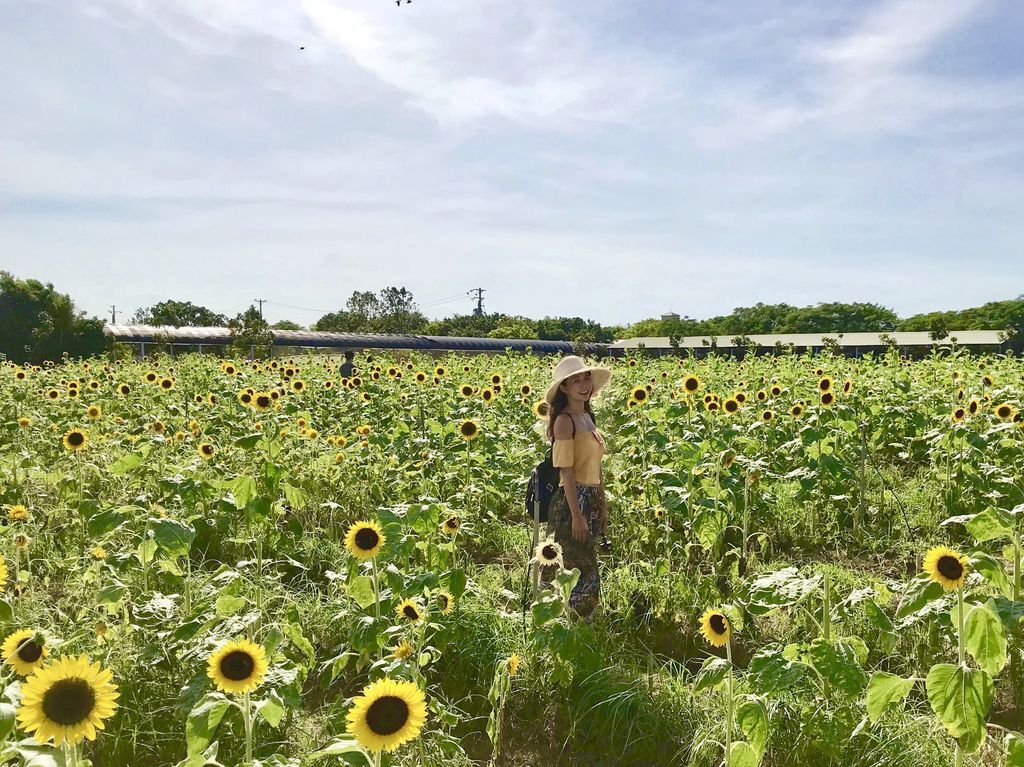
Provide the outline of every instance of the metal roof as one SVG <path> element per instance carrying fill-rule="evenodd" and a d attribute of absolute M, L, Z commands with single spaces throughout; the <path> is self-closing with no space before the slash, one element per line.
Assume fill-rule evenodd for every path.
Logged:
<path fill-rule="evenodd" d="M 842 347 L 860 347 L 885 346 L 882 336 L 887 336 L 900 346 L 932 346 L 935 342 L 928 331 L 904 331 L 885 333 L 869 332 L 774 334 L 754 334 L 747 337 L 759 347 L 774 347 L 777 342 L 783 345 L 793 344 L 798 347 L 821 347 L 826 339 L 833 339 Z M 1007 331 L 989 330 L 951 331 L 939 344 L 949 344 L 954 342 L 960 345 L 1000 345 L 1004 340 L 999 336 Z M 738 336 L 734 334 L 713 336 L 686 336 L 679 340 L 679 348 L 705 348 L 714 341 L 717 348 L 732 348 L 736 346 L 732 340 Z M 636 348 L 642 344 L 647 348 L 670 349 L 669 337 L 637 337 L 615 341 L 609 347 L 613 349 Z"/>
<path fill-rule="evenodd" d="M 412 334 L 364 334 L 283 330 L 270 329 L 273 346 L 299 346 L 329 348 L 353 348 L 447 350 L 491 352 L 503 352 L 508 348 L 517 351 L 526 351 L 528 347 L 535 353 L 573 353 L 573 344 L 567 341 L 551 340 L 432 336 Z M 195 345 L 199 344 L 222 345 L 231 344 L 231 329 L 220 327 L 182 327 L 108 324 L 104 326 L 104 332 L 119 341 L 133 343 L 169 343 L 181 345 Z M 605 344 L 586 344 L 586 352 L 592 354 L 605 354 Z"/>

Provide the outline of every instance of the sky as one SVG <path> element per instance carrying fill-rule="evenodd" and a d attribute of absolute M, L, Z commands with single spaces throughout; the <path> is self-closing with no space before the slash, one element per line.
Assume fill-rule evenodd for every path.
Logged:
<path fill-rule="evenodd" d="M 758 303 L 878 302 L 902 315 L 961 308 L 1024 294 L 1024 16 L 1017 0 L 586 0 L 411 0 L 0 0 L 0 269 L 54 283 L 88 313 L 103 316 L 115 304 L 122 322 L 138 309 L 166 299 L 187 300 L 233 316 L 261 297 L 267 318 L 311 324 L 324 312 L 341 309 L 352 291 L 406 286 L 431 319 L 472 310 L 471 288 L 484 287 L 484 310 L 536 317 L 570 315 L 621 325 L 670 311 L 700 319 Z"/>

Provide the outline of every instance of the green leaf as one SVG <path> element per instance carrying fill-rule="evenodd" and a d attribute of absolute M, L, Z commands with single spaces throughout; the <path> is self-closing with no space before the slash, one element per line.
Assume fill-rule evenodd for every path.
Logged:
<path fill-rule="evenodd" d="M 285 712 L 284 704 L 280 696 L 276 691 L 272 690 L 267 698 L 262 700 L 256 701 L 254 705 L 258 714 L 269 724 L 274 728 L 278 727 Z"/>
<path fill-rule="evenodd" d="M 760 760 L 763 756 L 766 748 L 769 736 L 769 717 L 767 709 L 760 699 L 751 697 L 743 701 L 739 706 L 736 713 L 738 724 Z"/>
<path fill-rule="evenodd" d="M 186 723 L 186 743 L 188 756 L 194 756 L 202 753 L 210 743 L 221 720 L 232 703 L 221 693 L 214 692 L 206 695 L 190 713 Z"/>
<path fill-rule="evenodd" d="M 159 547 L 172 556 L 188 556 L 195 534 L 194 527 L 184 522 L 173 519 L 160 519 L 152 523 L 153 536 Z"/>
<path fill-rule="evenodd" d="M 990 676 L 983 670 L 948 664 L 937 664 L 930 669 L 926 679 L 927 696 L 932 709 L 951 736 L 958 739 L 965 752 L 971 753 L 979 748 L 985 737 L 985 721 L 993 699 L 993 684 Z"/>
<path fill-rule="evenodd" d="M 802 663 L 786 659 L 778 649 L 765 648 L 758 652 L 751 660 L 748 666 L 747 679 L 755 689 L 764 694 L 775 694 L 791 687 L 800 681 L 806 673 L 806 666 Z"/>
<path fill-rule="evenodd" d="M 361 608 L 365 608 L 375 603 L 376 599 L 372 578 L 368 576 L 359 575 L 352 578 L 346 586 L 346 591 L 357 603 Z"/>
<path fill-rule="evenodd" d="M 693 523 L 693 530 L 698 540 L 705 549 L 710 551 L 728 524 L 728 515 L 723 511 L 704 510 L 697 515 Z"/>
<path fill-rule="evenodd" d="M 913 614 L 935 599 L 941 598 L 945 593 L 942 585 L 930 579 L 927 574 L 921 573 L 911 580 L 907 589 L 904 593 L 896 612 L 897 619 L 901 619 Z"/>
<path fill-rule="evenodd" d="M 286 499 L 293 510 L 299 510 L 305 507 L 306 503 L 306 498 L 305 494 L 301 489 L 285 483 L 282 486 Z"/>
<path fill-rule="evenodd" d="M 234 445 L 243 449 L 248 450 L 252 449 L 263 437 L 263 433 L 254 433 L 239 438 L 235 440 Z"/>
<path fill-rule="evenodd" d="M 257 495 L 257 484 L 254 478 L 242 474 L 229 484 L 235 501 L 236 508 L 242 509 Z"/>
<path fill-rule="evenodd" d="M 742 741 L 732 742 L 729 761 L 730 767 L 757 767 L 760 763 L 761 759 L 759 755 L 749 743 Z"/>
<path fill-rule="evenodd" d="M 97 601 L 99 604 L 112 605 L 117 604 L 129 592 L 125 585 L 117 583 L 112 583 L 100 589 L 97 593 Z"/>
<path fill-rule="evenodd" d="M 705 689 L 712 689 L 722 682 L 726 677 L 731 666 L 727 660 L 715 657 L 710 657 L 704 661 L 695 681 L 693 691 L 696 694 Z"/>
<path fill-rule="evenodd" d="M 1012 535 L 1013 529 L 1013 516 L 1009 513 L 994 507 L 990 507 L 975 515 L 965 523 L 965 527 L 979 542 L 983 542 Z"/>
<path fill-rule="evenodd" d="M 914 679 L 907 679 L 885 672 L 878 671 L 872 674 L 868 684 L 866 700 L 867 714 L 872 723 L 876 722 L 886 707 L 894 703 L 904 701 L 914 685 Z"/>
<path fill-rule="evenodd" d="M 813 666 L 830 684 L 850 696 L 858 695 L 863 689 L 867 681 L 866 674 L 859 665 L 855 649 L 850 643 L 842 641 L 830 642 L 818 637 L 811 644 L 809 655 Z"/>
<path fill-rule="evenodd" d="M 120 527 L 125 521 L 125 516 L 119 510 L 113 509 L 108 509 L 97 514 L 89 518 L 87 525 L 88 532 L 90 537 L 97 538 Z"/>
<path fill-rule="evenodd" d="M 13 621 L 13 607 L 8 601 L 0 599 L 0 624 L 6 624 Z"/>
<path fill-rule="evenodd" d="M 6 702 L 0 703 L 0 742 L 4 741 L 10 733 L 14 730 L 15 724 L 16 710 L 14 706 Z"/>
<path fill-rule="evenodd" d="M 310 641 L 305 637 L 299 624 L 290 622 L 284 625 L 284 632 L 296 647 L 303 652 L 308 661 L 307 665 L 311 667 L 316 661 L 315 651 Z"/>
<path fill-rule="evenodd" d="M 976 570 L 999 590 L 1002 595 L 1008 597 L 1012 596 L 1012 586 L 1001 562 L 991 555 L 981 552 L 975 552 L 970 558 L 969 563 L 970 567 Z"/>
<path fill-rule="evenodd" d="M 322 748 L 310 754 L 308 758 L 311 760 L 319 759 L 325 756 L 337 756 L 355 754 L 361 755 L 365 761 L 365 765 L 372 765 L 371 758 L 362 748 L 355 739 L 341 738 L 332 741 Z"/>
<path fill-rule="evenodd" d="M 235 614 L 248 603 L 247 599 L 243 597 L 227 594 L 223 594 L 216 599 L 215 606 L 217 617 L 227 617 Z"/>
<path fill-rule="evenodd" d="M 985 604 L 973 606 L 967 613 L 964 628 L 964 648 L 991 677 L 997 675 L 1007 663 L 1007 644 L 1004 630 L 993 600 Z"/>
<path fill-rule="evenodd" d="M 820 586 L 820 578 L 816 576 L 807 579 L 799 575 L 796 567 L 790 567 L 757 578 L 749 587 L 747 611 L 755 615 L 763 615 L 775 608 L 796 605 Z"/>
<path fill-rule="evenodd" d="M 1024 736 L 1017 732 L 1009 732 L 1004 740 L 1004 745 L 1006 753 L 1005 767 L 1024 767 Z"/>
<path fill-rule="evenodd" d="M 110 464 L 107 470 L 109 473 L 117 475 L 128 473 L 137 469 L 145 463 L 146 453 L 135 452 L 127 454 Z"/>

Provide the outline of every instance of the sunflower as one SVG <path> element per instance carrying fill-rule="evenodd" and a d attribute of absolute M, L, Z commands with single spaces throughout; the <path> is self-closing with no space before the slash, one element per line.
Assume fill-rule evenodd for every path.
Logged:
<path fill-rule="evenodd" d="M 521 660 L 518 654 L 512 653 L 506 661 L 508 672 L 510 677 L 516 676 L 521 664 Z"/>
<path fill-rule="evenodd" d="M 234 365 L 228 363 L 223 366 L 223 372 L 227 375 L 232 376 L 236 375 L 237 371 Z"/>
<path fill-rule="evenodd" d="M 272 406 L 273 400 L 269 394 L 265 392 L 258 392 L 254 395 L 252 404 L 258 411 L 266 411 Z"/>
<path fill-rule="evenodd" d="M 952 411 L 951 415 L 951 419 L 954 423 L 958 423 L 963 421 L 966 416 L 966 412 L 965 408 L 961 407 L 957 407 Z"/>
<path fill-rule="evenodd" d="M 638 387 L 633 388 L 630 394 L 630 400 L 639 404 L 646 402 L 649 396 L 649 393 L 645 387 Z"/>
<path fill-rule="evenodd" d="M 197 453 L 205 460 L 209 460 L 213 458 L 216 452 L 215 446 L 207 442 L 203 442 L 197 448 Z"/>
<path fill-rule="evenodd" d="M 92 420 L 96 420 L 100 418 L 102 414 L 102 408 L 98 405 L 91 405 L 87 410 L 87 416 Z"/>
<path fill-rule="evenodd" d="M 546 541 L 539 544 L 535 553 L 536 558 L 542 566 L 549 566 L 562 563 L 562 549 L 559 543 L 551 541 Z"/>
<path fill-rule="evenodd" d="M 994 385 L 994 381 L 993 377 L 989 375 L 985 375 L 982 380 L 983 386 L 990 387 Z"/>
<path fill-rule="evenodd" d="M 249 406 L 252 402 L 253 399 L 252 394 L 247 391 L 243 390 L 238 393 L 237 398 L 240 403 L 245 406 Z"/>
<path fill-rule="evenodd" d="M 403 618 L 413 624 L 418 624 L 424 618 L 424 612 L 422 606 L 412 599 L 407 598 L 400 603 L 396 608 L 396 613 L 399 618 Z"/>
<path fill-rule="evenodd" d="M 824 392 L 830 391 L 832 387 L 833 383 L 833 379 L 828 376 L 824 376 L 819 380 L 818 385 L 819 391 Z"/>
<path fill-rule="evenodd" d="M 455 600 L 452 594 L 445 590 L 441 590 L 435 595 L 439 606 L 439 612 L 443 615 L 448 615 L 454 610 Z"/>
<path fill-rule="evenodd" d="M 503 379 L 500 373 L 493 373 L 491 377 L 491 383 L 495 385 L 499 385 L 502 383 Z"/>
<path fill-rule="evenodd" d="M 424 693 L 414 682 L 393 680 L 387 676 L 366 686 L 347 715 L 348 730 L 365 749 L 376 752 L 383 750 L 393 751 L 403 744 L 417 737 L 422 729 L 426 716 L 426 705 Z"/>
<path fill-rule="evenodd" d="M 26 535 L 22 533 L 17 533 L 19 534 L 15 535 L 13 540 L 16 547 L 20 549 L 27 549 L 30 543 L 31 539 Z"/>
<path fill-rule="evenodd" d="M 402 640 L 392 651 L 392 655 L 397 659 L 404 660 L 412 656 L 414 652 L 414 648 L 408 640 Z"/>
<path fill-rule="evenodd" d="M 1015 411 L 1013 407 L 1006 403 L 1004 403 L 997 406 L 993 411 L 1001 420 L 1009 420 L 1013 418 Z"/>
<path fill-rule="evenodd" d="M 719 410 L 719 403 L 715 400 L 711 400 L 706 403 L 706 410 L 710 412 L 714 412 Z"/>
<path fill-rule="evenodd" d="M 945 546 L 937 546 L 930 549 L 925 556 L 923 563 L 923 572 L 927 573 L 932 580 L 942 585 L 945 591 L 950 591 L 959 588 L 963 585 L 968 569 L 968 559 L 963 555 Z"/>
<path fill-rule="evenodd" d="M 777 383 L 773 383 L 770 388 L 770 392 L 772 396 L 777 396 L 781 394 L 782 390 L 781 388 Z"/>
<path fill-rule="evenodd" d="M 474 392 L 474 386 L 467 384 L 462 384 L 459 391 L 462 396 L 468 398 L 473 396 Z"/>
<path fill-rule="evenodd" d="M 446 368 L 443 366 L 437 366 L 434 371 L 435 376 L 439 378 L 443 378 L 447 372 Z"/>
<path fill-rule="evenodd" d="M 477 437 L 480 433 L 480 429 L 476 422 L 470 418 L 461 422 L 459 429 L 460 435 L 465 441 L 469 441 Z"/>
<path fill-rule="evenodd" d="M 976 415 L 980 407 L 980 402 L 976 399 L 972 399 L 968 404 L 967 410 L 970 415 Z"/>
<path fill-rule="evenodd" d="M 151 427 L 155 434 L 163 434 L 166 429 L 166 425 L 162 421 L 159 420 L 152 422 Z"/>
<path fill-rule="evenodd" d="M 88 441 L 88 436 L 86 431 L 78 428 L 70 430 L 63 435 L 63 444 L 66 450 L 74 452 L 82 451 L 86 448 Z"/>
<path fill-rule="evenodd" d="M 174 383 L 173 379 L 169 378 L 165 378 L 160 381 L 160 388 L 165 391 L 169 391 L 174 389 Z"/>
<path fill-rule="evenodd" d="M 490 403 L 494 398 L 494 391 L 490 388 L 484 388 L 480 393 L 481 397 L 485 403 Z"/>
<path fill-rule="evenodd" d="M 372 398 L 369 392 L 365 392 L 362 392 L 361 397 L 362 401 L 366 402 L 370 402 Z"/>
<path fill-rule="evenodd" d="M 762 412 L 761 417 L 762 421 L 766 423 L 771 421 L 774 417 L 773 411 L 767 409 Z"/>
<path fill-rule="evenodd" d="M 824 391 L 820 396 L 820 404 L 826 407 L 831 406 L 834 400 L 834 394 L 830 391 Z"/>
<path fill-rule="evenodd" d="M 242 694 L 252 691 L 261 684 L 268 667 L 266 653 L 263 647 L 247 639 L 238 639 L 225 642 L 209 656 L 207 674 L 219 690 L 226 693 Z"/>
<path fill-rule="evenodd" d="M 107 556 L 107 552 L 104 548 L 100 546 L 96 546 L 91 549 L 90 553 L 93 558 L 97 560 L 104 560 Z"/>
<path fill-rule="evenodd" d="M 803 407 L 799 403 L 795 403 L 790 410 L 790 414 L 793 418 L 797 418 L 801 416 L 803 411 Z"/>
<path fill-rule="evenodd" d="M 59 398 L 60 392 L 56 389 L 51 388 L 47 393 L 47 397 L 52 400 L 55 400 Z"/>
<path fill-rule="evenodd" d="M 291 382 L 291 387 L 292 391 L 296 393 L 300 393 L 304 391 L 306 387 L 305 383 L 302 379 L 297 379 Z"/>
<path fill-rule="evenodd" d="M 156 383 L 159 377 L 157 373 L 153 371 L 150 371 L 145 374 L 144 378 L 145 382 L 150 383 Z"/>
<path fill-rule="evenodd" d="M 28 510 L 24 505 L 16 504 L 17 505 L 12 505 L 8 511 L 8 518 L 14 521 L 22 521 L 28 518 L 29 514 Z"/>
<path fill-rule="evenodd" d="M 218 399 L 214 393 L 208 393 L 207 398 L 207 402 L 211 405 L 217 405 Z"/>
<path fill-rule="evenodd" d="M 30 418 L 23 416 L 18 418 L 17 423 L 20 428 L 25 428 L 29 426 L 31 422 Z"/>
<path fill-rule="evenodd" d="M 549 413 L 550 407 L 545 400 L 540 400 L 535 402 L 532 408 L 535 415 L 539 418 L 546 418 Z"/>
<path fill-rule="evenodd" d="M 4 557 L 0 554 L 0 592 L 4 591 L 8 578 L 8 568 Z"/>
<path fill-rule="evenodd" d="M 842 390 L 844 394 L 848 393 L 852 390 L 853 384 L 852 380 L 846 379 L 843 384 Z"/>
<path fill-rule="evenodd" d="M 43 664 L 48 653 L 43 635 L 35 629 L 23 629 L 10 634 L 0 646 L 4 662 L 8 663 L 19 675 L 28 676 Z"/>
<path fill-rule="evenodd" d="M 734 398 L 729 398 L 724 402 L 723 406 L 723 410 L 728 413 L 732 414 L 737 412 L 741 404 Z"/>
<path fill-rule="evenodd" d="M 371 428 L 369 424 L 362 424 L 355 429 L 358 435 L 364 436 L 368 436 L 371 432 Z"/>
<path fill-rule="evenodd" d="M 728 617 L 720 610 L 708 609 L 700 619 L 700 630 L 708 643 L 715 647 L 723 647 L 729 642 L 731 634 L 731 626 Z"/>
<path fill-rule="evenodd" d="M 422 384 L 426 382 L 427 376 L 426 372 L 422 371 L 417 371 L 415 375 L 415 382 L 418 384 Z"/>
<path fill-rule="evenodd" d="M 683 381 L 683 388 L 686 392 L 691 394 L 696 392 L 699 390 L 701 383 L 699 378 L 695 375 L 691 374 L 686 376 Z"/>
<path fill-rule="evenodd" d="M 359 521 L 350 527 L 345 540 L 345 546 L 357 560 L 364 561 L 371 559 L 377 554 L 385 541 L 386 537 L 377 523 L 372 521 Z"/>
<path fill-rule="evenodd" d="M 21 688 L 22 696 L 17 716 L 21 728 L 30 734 L 37 743 L 44 744 L 52 738 L 57 748 L 66 742 L 73 745 L 84 739 L 95 740 L 96 731 L 104 728 L 105 722 L 116 711 L 119 694 L 109 669 L 103 669 L 98 662 L 91 663 L 86 655 L 75 657 L 63 657 L 38 669 L 28 677 Z"/>

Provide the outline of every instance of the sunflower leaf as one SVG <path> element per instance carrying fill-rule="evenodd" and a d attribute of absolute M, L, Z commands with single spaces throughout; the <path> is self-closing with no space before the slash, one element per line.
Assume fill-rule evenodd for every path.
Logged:
<path fill-rule="evenodd" d="M 731 665 L 727 660 L 716 657 L 709 657 L 703 664 L 695 680 L 693 691 L 695 695 L 705 689 L 714 688 L 724 680 L 728 673 Z"/>
<path fill-rule="evenodd" d="M 964 646 L 980 667 L 993 676 L 999 673 L 1007 663 L 1007 644 L 1004 630 L 993 600 L 985 604 L 973 606 L 967 613 L 964 628 Z"/>
<path fill-rule="evenodd" d="M 985 671 L 951 664 L 936 664 L 929 670 L 926 680 L 927 696 L 932 709 L 952 737 L 957 738 L 966 752 L 971 753 L 978 749 L 985 736 L 985 721 L 993 700 L 993 681 Z"/>
<path fill-rule="evenodd" d="M 186 724 L 186 743 L 188 756 L 200 755 L 209 745 L 220 722 L 232 703 L 220 692 L 211 692 L 205 696 L 189 714 Z"/>
<path fill-rule="evenodd" d="M 871 677 L 868 684 L 866 700 L 866 706 L 868 717 L 872 723 L 878 720 L 884 710 L 893 703 L 905 701 L 914 684 L 914 679 L 907 679 L 885 672 L 874 672 Z"/>
<path fill-rule="evenodd" d="M 1004 745 L 1006 753 L 1006 767 L 1024 767 L 1024 736 L 1017 732 L 1009 732 L 1004 739 Z"/>

